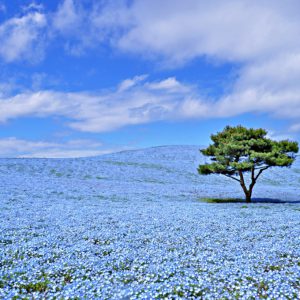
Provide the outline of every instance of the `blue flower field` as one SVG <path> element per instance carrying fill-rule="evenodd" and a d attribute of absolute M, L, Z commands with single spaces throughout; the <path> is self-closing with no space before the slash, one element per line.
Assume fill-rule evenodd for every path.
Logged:
<path fill-rule="evenodd" d="M 300 163 L 299 159 L 290 169 L 270 169 L 263 175 L 254 190 L 254 203 L 205 203 L 199 198 L 243 198 L 243 193 L 238 184 L 230 179 L 217 176 L 199 176 L 196 169 L 199 163 L 203 161 L 197 146 L 166 146 L 111 154 L 93 158 L 69 159 L 0 159 L 0 188 L 0 299 L 240 299 L 300 299 Z"/>

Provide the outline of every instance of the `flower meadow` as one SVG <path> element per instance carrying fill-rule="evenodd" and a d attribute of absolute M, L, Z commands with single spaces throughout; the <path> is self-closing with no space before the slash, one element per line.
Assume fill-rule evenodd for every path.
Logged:
<path fill-rule="evenodd" d="M 198 164 L 204 160 L 196 146 L 170 146 L 123 152 L 91 158 L 69 159 L 0 159 L 1 206 L 0 213 L 0 299 L 240 299 L 300 299 L 300 163 L 298 159 L 291 169 L 273 169 L 263 175 L 254 190 L 254 203 L 206 203 L 198 200 L 207 197 L 243 197 L 240 187 L 232 180 L 218 176 L 199 176 L 196 170 Z"/>

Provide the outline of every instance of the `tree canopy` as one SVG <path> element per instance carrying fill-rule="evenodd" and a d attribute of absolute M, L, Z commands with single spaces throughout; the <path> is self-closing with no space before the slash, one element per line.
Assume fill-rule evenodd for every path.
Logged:
<path fill-rule="evenodd" d="M 283 140 L 278 142 L 267 137 L 267 131 L 261 128 L 256 129 L 239 126 L 234 127 L 226 126 L 223 131 L 211 135 L 212 144 L 205 149 L 199 150 L 202 154 L 209 157 L 211 162 L 199 166 L 198 171 L 201 175 L 220 174 L 229 177 L 234 180 L 239 182 L 245 194 L 246 201 L 250 203 L 253 188 L 261 173 L 271 167 L 290 167 L 294 161 L 299 150 L 298 143 L 295 141 Z M 251 172 L 251 181 L 248 188 L 243 174 L 247 172 Z"/>

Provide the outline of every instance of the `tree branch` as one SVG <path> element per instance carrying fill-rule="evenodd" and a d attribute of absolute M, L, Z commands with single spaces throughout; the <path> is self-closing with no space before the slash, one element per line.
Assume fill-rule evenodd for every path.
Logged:
<path fill-rule="evenodd" d="M 261 175 L 263 171 L 269 168 L 271 166 L 267 166 L 265 167 L 260 169 L 260 170 L 256 176 L 255 177 L 255 182 L 257 180 L 260 175 Z"/>
<path fill-rule="evenodd" d="M 223 175 L 239 182 L 241 181 L 235 177 L 225 174 L 221 174 Z"/>
<path fill-rule="evenodd" d="M 268 166 L 261 166 L 263 167 L 253 168 L 256 170 L 261 170 L 261 169 L 265 170 L 265 169 L 270 167 Z"/>
<path fill-rule="evenodd" d="M 255 170 L 253 166 L 251 169 L 251 178 L 253 183 L 255 180 L 255 172 L 254 174 Z"/>

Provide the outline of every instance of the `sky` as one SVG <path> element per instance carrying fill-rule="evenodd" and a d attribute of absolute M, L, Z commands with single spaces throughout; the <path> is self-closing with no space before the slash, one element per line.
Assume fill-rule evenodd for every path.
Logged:
<path fill-rule="evenodd" d="M 0 157 L 84 157 L 131 149 L 165 145 L 209 145 L 211 134 L 220 131 L 227 125 L 241 125 L 255 128 L 262 127 L 268 130 L 268 136 L 276 140 L 285 139 L 300 140 L 300 4 L 299 0 L 143 0 L 35 0 L 0 0 Z"/>

